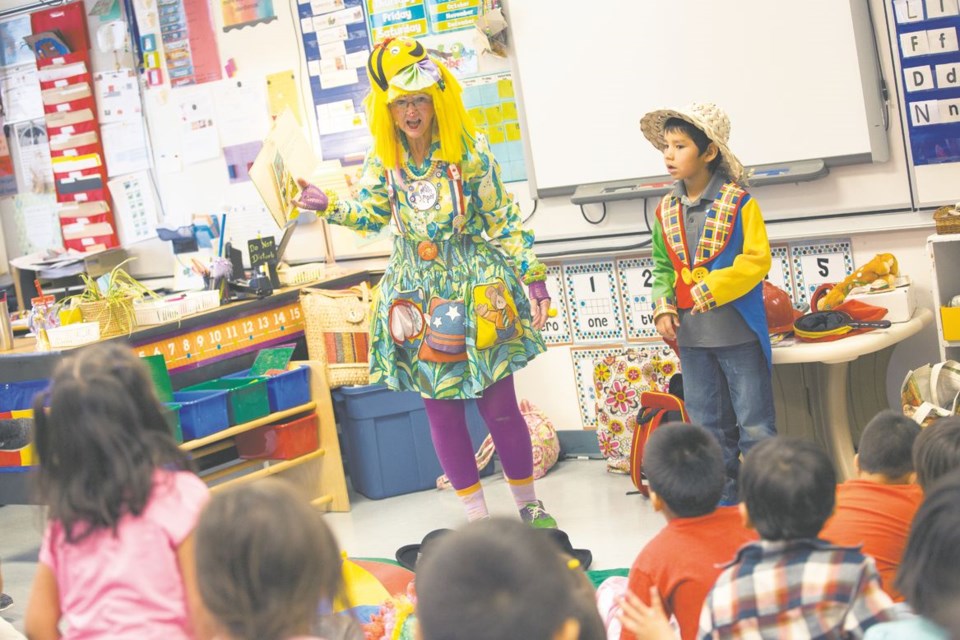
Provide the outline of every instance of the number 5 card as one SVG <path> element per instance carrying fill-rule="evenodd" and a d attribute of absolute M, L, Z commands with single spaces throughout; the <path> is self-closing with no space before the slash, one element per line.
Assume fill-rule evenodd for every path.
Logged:
<path fill-rule="evenodd" d="M 794 244 L 790 245 L 791 266 L 797 287 L 795 302 L 799 304 L 808 302 L 819 285 L 826 283 L 838 283 L 853 271 L 854 267 L 850 239 L 837 239 Z"/>

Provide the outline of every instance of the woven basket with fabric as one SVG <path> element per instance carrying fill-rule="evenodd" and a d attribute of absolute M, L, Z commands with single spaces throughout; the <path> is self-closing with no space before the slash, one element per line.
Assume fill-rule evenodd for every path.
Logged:
<path fill-rule="evenodd" d="M 955 205 L 949 205 L 940 207 L 935 210 L 933 218 L 936 226 L 936 230 L 938 234 L 947 234 L 960 233 L 960 202 Z"/>
<path fill-rule="evenodd" d="M 300 302 L 304 313 L 306 340 L 309 358 L 323 363 L 330 388 L 348 385 L 363 385 L 369 383 L 369 333 L 371 296 L 369 287 L 365 282 L 361 285 L 341 290 L 330 290 L 307 288 L 302 290 Z"/>
<path fill-rule="evenodd" d="M 133 306 L 133 297 L 99 300 L 79 303 L 80 312 L 84 322 L 97 322 L 100 327 L 100 335 L 101 339 L 123 334 L 130 334 L 136 326 L 135 316 Z"/>

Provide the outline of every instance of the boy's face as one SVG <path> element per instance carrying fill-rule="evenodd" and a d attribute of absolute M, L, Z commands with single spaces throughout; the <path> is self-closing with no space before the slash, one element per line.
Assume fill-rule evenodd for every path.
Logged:
<path fill-rule="evenodd" d="M 708 167 L 710 162 L 716 157 L 717 151 L 716 145 L 711 143 L 702 155 L 693 140 L 684 132 L 678 130 L 664 132 L 664 138 L 666 145 L 663 150 L 665 164 L 669 174 L 676 180 L 687 180 L 699 178 L 709 178 L 710 172 Z"/>

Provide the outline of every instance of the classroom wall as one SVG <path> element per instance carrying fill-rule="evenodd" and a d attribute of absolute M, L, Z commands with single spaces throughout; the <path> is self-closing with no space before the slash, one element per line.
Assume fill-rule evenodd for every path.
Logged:
<path fill-rule="evenodd" d="M 920 304 L 930 306 L 930 267 L 923 241 L 933 230 L 929 210 L 914 211 L 910 197 L 910 178 L 905 154 L 900 108 L 895 90 L 890 89 L 890 161 L 877 165 L 859 165 L 833 168 L 828 177 L 814 182 L 756 188 L 753 193 L 770 222 L 768 231 L 773 241 L 850 236 L 856 263 L 863 263 L 879 251 L 891 251 L 899 258 L 902 270 L 914 279 Z M 546 260 L 579 260 L 613 250 L 619 255 L 636 254 L 648 238 L 643 221 L 645 206 L 651 218 L 655 202 L 623 201 L 608 204 L 604 220 L 595 226 L 584 220 L 584 213 L 564 196 L 539 200 L 529 223 L 538 236 L 538 251 Z M 278 21 L 224 34 L 217 28 L 222 60 L 235 59 L 241 81 L 261 82 L 264 74 L 292 68 L 302 78 L 300 43 L 291 12 L 294 2 L 274 2 Z M 555 347 L 517 375 L 519 396 L 531 399 L 554 418 L 559 428 L 581 428 L 569 347 Z M 251 185 L 247 193 L 229 186 L 220 160 L 190 166 L 182 175 L 158 175 L 158 184 L 165 195 L 167 224 L 184 224 L 190 213 L 217 210 L 225 200 L 256 197 Z M 897 347 L 888 375 L 888 394 L 894 407 L 899 384 L 908 368 L 938 359 L 935 328 L 931 327 Z M 140 258 L 131 269 L 142 276 L 168 273 L 171 257 L 167 244 L 153 241 L 127 248 Z M 382 263 L 384 244 L 366 245 L 356 235 L 345 232 L 335 235 L 335 249 L 339 261 L 349 267 L 351 258 Z M 292 261 L 310 261 L 324 256 L 320 224 L 299 227 L 287 254 Z M 884 75 L 892 89 L 895 76 L 883 0 L 870 0 L 879 43 Z M 157 93 L 146 102 L 155 146 L 174 126 L 164 97 Z M 525 216 L 535 208 L 527 183 L 510 184 Z M 587 205 L 585 215 L 598 220 L 603 214 L 601 205 Z M 6 209 L 12 206 L 11 198 L 0 200 L 0 217 L 6 225 Z M 311 108 L 309 90 L 301 83 L 304 110 Z M 789 122 L 770 135 L 791 135 Z M 115 64 L 112 56 L 105 60 L 98 58 L 96 64 Z M 7 243 L 8 256 L 17 256 L 16 250 Z M 316 139 L 314 124 L 310 124 L 311 139 Z M 214 23 L 220 21 L 214 4 Z M 522 86 L 517 89 L 522 103 Z"/>

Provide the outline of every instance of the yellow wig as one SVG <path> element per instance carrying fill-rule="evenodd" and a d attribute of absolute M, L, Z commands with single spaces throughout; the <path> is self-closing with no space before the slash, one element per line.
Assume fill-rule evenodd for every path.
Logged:
<path fill-rule="evenodd" d="M 475 125 L 463 105 L 461 85 L 443 63 L 428 55 L 422 44 L 410 38 L 388 38 L 374 47 L 368 60 L 367 70 L 371 83 L 371 90 L 365 100 L 365 105 L 368 123 L 373 139 L 373 153 L 387 169 L 396 169 L 399 165 L 401 132 L 395 123 L 389 107 L 391 103 L 405 94 L 426 94 L 432 98 L 434 110 L 434 127 L 439 134 L 441 159 L 450 163 L 460 163 L 465 153 L 464 136 L 475 136 Z"/>

